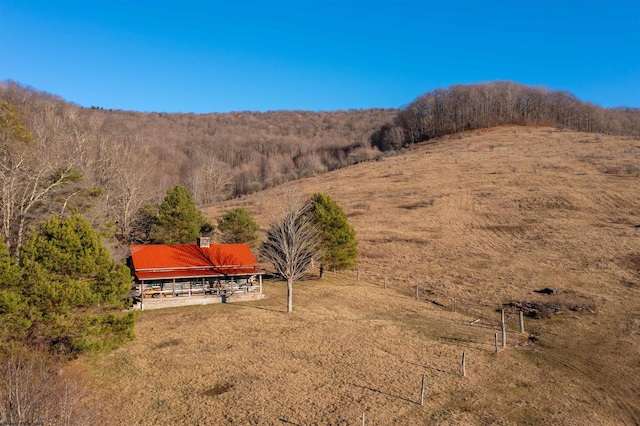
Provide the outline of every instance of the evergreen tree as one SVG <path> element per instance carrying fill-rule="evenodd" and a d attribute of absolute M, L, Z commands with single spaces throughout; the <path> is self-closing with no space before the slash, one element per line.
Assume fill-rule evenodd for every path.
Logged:
<path fill-rule="evenodd" d="M 27 244 L 23 247 L 21 263 L 24 267 L 31 268 L 36 265 L 44 271 L 49 277 L 59 277 L 63 280 L 68 279 L 88 284 L 86 288 L 89 293 L 87 303 L 115 303 L 130 290 L 131 278 L 129 270 L 124 266 L 113 261 L 108 250 L 102 243 L 100 235 L 93 230 L 90 223 L 75 213 L 67 219 L 59 219 L 55 217 L 41 224 L 38 231 L 33 233 Z"/>
<path fill-rule="evenodd" d="M 155 241 L 167 244 L 181 244 L 194 243 L 201 234 L 202 230 L 207 230 L 211 229 L 211 225 L 207 222 L 201 212 L 197 209 L 191 196 L 187 190 L 181 186 L 177 186 L 168 191 L 164 200 L 158 208 L 158 213 L 154 224 L 151 231 L 151 238 Z"/>
<path fill-rule="evenodd" d="M 14 259 L 10 254 L 4 240 L 0 239 L 0 342 L 8 342 L 12 340 L 25 338 L 30 327 L 31 323 L 26 316 L 28 306 L 28 302 L 21 292 L 21 282 L 20 269 L 15 263 Z"/>
<path fill-rule="evenodd" d="M 325 268 L 343 269 L 355 266 L 357 255 L 357 242 L 355 236 L 355 230 L 349 225 L 347 217 L 342 209 L 330 196 L 316 192 L 309 201 L 311 219 L 319 234 L 320 243 L 322 250 L 322 256 L 320 266 L 320 279 Z"/>
<path fill-rule="evenodd" d="M 28 325 L 28 343 L 47 346 L 52 350 L 62 353 L 75 353 L 87 350 L 114 348 L 133 337 L 133 328 L 135 317 L 132 313 L 122 315 L 121 311 L 125 306 L 124 298 L 130 289 L 132 279 L 129 269 L 123 264 L 115 263 L 99 237 L 88 222 L 76 214 L 67 219 L 62 220 L 55 217 L 41 224 L 38 230 L 33 232 L 21 250 L 19 295 L 28 303 L 28 309 L 23 310 L 24 323 Z"/>
<path fill-rule="evenodd" d="M 248 211 L 243 208 L 238 208 L 229 211 L 218 221 L 218 228 L 222 234 L 222 238 L 223 242 L 228 244 L 245 243 L 251 246 L 255 246 L 258 240 L 258 233 L 259 227 Z"/>

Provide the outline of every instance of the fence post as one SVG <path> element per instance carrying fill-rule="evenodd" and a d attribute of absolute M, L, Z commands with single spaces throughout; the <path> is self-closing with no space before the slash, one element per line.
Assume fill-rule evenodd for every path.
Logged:
<path fill-rule="evenodd" d="M 416 285 L 416 300 L 419 300 L 419 285 Z"/>
<path fill-rule="evenodd" d="M 466 362 L 466 355 L 464 351 L 463 350 L 462 359 L 461 368 L 461 372 L 463 377 L 466 377 L 466 370 L 465 366 Z"/>
<path fill-rule="evenodd" d="M 425 405 L 424 404 L 425 383 L 425 374 L 423 374 L 422 377 L 421 395 L 421 406 Z"/>
<path fill-rule="evenodd" d="M 499 352 L 498 343 L 498 333 L 495 333 L 495 340 L 494 338 L 495 346 L 495 353 L 498 353 Z"/>
<path fill-rule="evenodd" d="M 502 345 L 503 349 L 506 348 L 506 329 L 504 324 L 502 324 Z"/>
<path fill-rule="evenodd" d="M 506 348 L 506 330 L 504 318 L 504 308 L 501 312 L 501 321 L 502 341 L 502 347 L 505 348 Z"/>
<path fill-rule="evenodd" d="M 523 311 L 521 311 L 519 312 L 520 328 L 520 333 L 524 333 L 525 332 L 524 327 L 524 322 Z"/>
<path fill-rule="evenodd" d="M 387 278 L 385 274 L 384 278 L 384 282 L 383 287 L 385 290 L 387 287 Z"/>

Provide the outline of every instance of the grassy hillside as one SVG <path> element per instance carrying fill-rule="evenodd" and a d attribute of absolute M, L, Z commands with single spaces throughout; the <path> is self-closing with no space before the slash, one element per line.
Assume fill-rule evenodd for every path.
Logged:
<path fill-rule="evenodd" d="M 217 205 L 207 213 L 215 220 L 231 207 L 247 207 L 264 229 L 278 213 L 286 191 L 296 190 L 303 198 L 316 191 L 330 194 L 344 209 L 357 233 L 360 251 L 358 271 L 330 274 L 321 281 L 311 279 L 294 286 L 294 313 L 286 314 L 286 284 L 279 282 L 265 283 L 266 301 L 144 312 L 136 326 L 137 340 L 103 358 L 82 361 L 94 374 L 99 400 L 111 411 L 110 424 L 360 424 L 364 412 L 367 424 L 640 424 L 640 140 L 542 128 L 504 127 L 432 140 L 399 156 L 353 166 Z M 526 334 L 518 333 L 517 311 L 508 303 L 539 303 L 542 319 L 525 318 Z M 507 308 L 508 348 L 494 354 L 494 339 L 503 305 Z M 426 374 L 425 404 L 419 406 L 421 377 Z M 460 376 L 460 359 L 465 351 L 467 377 Z M 549 295 L 534 292 L 549 287 L 561 292 Z M 548 314 L 547 305 L 564 312 Z"/>

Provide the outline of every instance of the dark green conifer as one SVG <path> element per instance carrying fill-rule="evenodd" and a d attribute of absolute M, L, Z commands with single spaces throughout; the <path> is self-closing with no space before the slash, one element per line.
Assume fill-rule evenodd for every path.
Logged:
<path fill-rule="evenodd" d="M 320 267 L 320 278 L 325 268 L 340 269 L 344 269 L 355 266 L 357 255 L 357 243 L 354 229 L 349 225 L 347 217 L 342 209 L 330 196 L 316 192 L 309 201 L 312 221 L 318 231 L 320 242 L 322 249 L 322 255 Z"/>
<path fill-rule="evenodd" d="M 201 212 L 197 209 L 191 196 L 187 190 L 181 186 L 177 186 L 168 191 L 163 201 L 158 208 L 158 213 L 154 224 L 151 231 L 151 239 L 157 242 L 167 244 L 183 244 L 194 243 L 201 234 L 202 229 L 207 228 L 211 229 L 211 225 L 207 222 Z"/>
<path fill-rule="evenodd" d="M 41 224 L 38 230 L 33 231 L 21 250 L 20 269 L 20 295 L 28 303 L 28 309 L 23 310 L 22 315 L 29 324 L 27 344 L 47 345 L 54 351 L 64 353 L 75 353 L 90 350 L 113 348 L 133 337 L 134 315 L 120 313 L 126 305 L 125 298 L 131 287 L 132 279 L 129 269 L 123 264 L 115 262 L 97 234 L 86 220 L 76 214 L 66 219 L 53 218 Z"/>
<path fill-rule="evenodd" d="M 239 208 L 228 211 L 219 221 L 218 228 L 222 235 L 223 242 L 228 244 L 245 243 L 251 246 L 255 246 L 258 241 L 258 233 L 259 227 L 248 211 L 243 208 Z"/>

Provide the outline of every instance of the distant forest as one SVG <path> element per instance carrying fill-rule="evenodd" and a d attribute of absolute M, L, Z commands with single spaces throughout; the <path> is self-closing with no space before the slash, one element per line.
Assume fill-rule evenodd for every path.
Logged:
<path fill-rule="evenodd" d="M 0 207 L 2 214 L 2 235 L 10 248 L 20 244 L 31 225 L 52 213 L 62 216 L 77 210 L 96 225 L 127 243 L 134 238 L 137 214 L 145 205 L 158 203 L 169 188 L 179 184 L 188 189 L 197 204 L 202 205 L 250 193 L 295 179 L 378 158 L 386 151 L 393 152 L 419 142 L 447 134 L 505 124 L 548 125 L 584 131 L 640 137 L 640 110 L 628 108 L 605 109 L 580 101 L 570 94 L 506 82 L 451 87 L 427 93 L 401 109 L 375 109 L 325 112 L 289 111 L 188 114 L 147 113 L 80 107 L 55 96 L 9 81 L 0 84 L 0 151 L 2 166 L 0 174 Z"/>
<path fill-rule="evenodd" d="M 493 82 L 473 85 L 455 85 L 446 89 L 440 89 L 424 94 L 400 111 L 391 122 L 386 124 L 371 137 L 372 145 L 384 151 L 395 150 L 434 138 L 459 132 L 502 125 L 540 125 L 571 129 L 578 131 L 640 137 L 640 109 L 623 107 L 606 109 L 581 101 L 569 92 L 563 91 L 553 91 L 543 88 L 527 86 L 511 82 Z"/>

